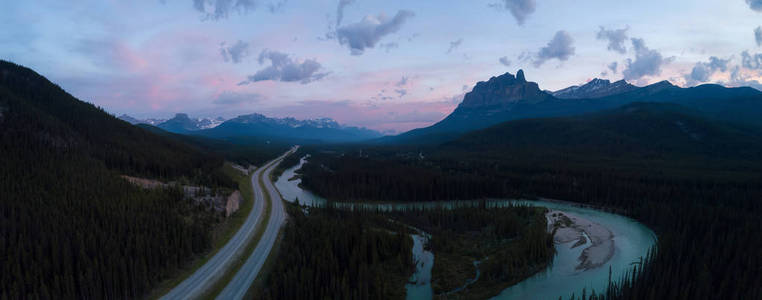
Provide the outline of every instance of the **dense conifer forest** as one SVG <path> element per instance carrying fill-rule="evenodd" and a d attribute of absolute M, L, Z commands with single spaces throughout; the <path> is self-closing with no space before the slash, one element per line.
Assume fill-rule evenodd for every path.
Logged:
<path fill-rule="evenodd" d="M 295 205 L 287 205 L 290 220 L 285 226 L 280 251 L 274 266 L 257 298 L 268 299 L 404 299 L 405 295 L 404 285 L 414 270 L 414 264 L 411 252 L 413 242 L 406 227 L 389 221 L 387 217 L 371 212 L 353 212 L 331 209 L 310 208 L 307 213 Z"/>
<path fill-rule="evenodd" d="M 268 274 L 262 288 L 255 293 L 256 297 L 266 299 L 399 299 L 405 298 L 405 285 L 414 271 L 414 263 L 411 251 L 413 244 L 410 234 L 419 234 L 422 229 L 430 238 L 426 246 L 436 257 L 432 277 L 434 293 L 443 295 L 464 285 L 475 276 L 473 260 L 483 260 L 480 266 L 481 277 L 461 292 L 447 296 L 468 299 L 478 299 L 496 295 L 506 287 L 544 269 L 554 255 L 552 236 L 546 230 L 545 208 L 517 206 L 491 209 L 483 207 L 463 207 L 433 210 L 413 210 L 401 212 L 384 212 L 369 210 L 353 210 L 326 208 L 310 208 L 288 205 L 288 212 L 291 217 L 284 230 L 281 248 L 272 271 Z"/>
<path fill-rule="evenodd" d="M 665 122 L 655 122 L 665 116 L 674 120 L 682 115 L 656 113 L 652 114 L 636 114 L 634 118 L 604 119 L 606 134 L 579 135 L 595 127 L 569 119 L 547 121 L 537 120 L 521 121 L 475 133 L 443 146 L 425 148 L 361 147 L 337 148 L 332 152 L 313 150 L 311 160 L 303 169 L 303 185 L 329 199 L 343 201 L 432 201 L 457 199 L 541 197 L 560 199 L 593 205 L 635 218 L 653 229 L 658 235 L 657 249 L 634 277 L 611 291 L 611 299 L 755 299 L 762 296 L 762 256 L 757 253 L 762 247 L 762 162 L 755 133 L 728 125 L 705 123 L 685 123 L 730 140 L 728 144 L 747 145 L 744 149 L 706 146 L 699 140 L 689 148 L 674 141 L 685 137 L 663 135 Z M 547 137 L 553 130 L 579 131 L 560 140 Z M 627 146 L 633 144 L 655 151 L 642 151 Z M 631 135 L 627 132 L 645 132 L 646 136 Z M 677 128 L 678 132 L 692 140 L 691 135 Z M 535 122 L 535 126 L 521 126 L 522 122 Z M 469 150 L 475 142 L 481 144 L 476 150 Z M 750 140 L 732 140 L 738 137 Z"/>
<path fill-rule="evenodd" d="M 214 153 L 223 157 L 228 161 L 236 163 L 245 166 L 261 166 L 271 159 L 286 151 L 292 144 L 288 141 L 255 137 L 227 137 L 223 139 L 217 139 L 196 135 L 185 135 L 168 132 L 160 128 L 145 124 L 138 124 L 137 126 L 159 135 L 173 139 L 195 147 L 205 152 Z"/>
<path fill-rule="evenodd" d="M 85 299 L 118 298 L 135 299 L 144 295 L 157 283 L 197 255 L 209 250 L 211 242 L 210 232 L 221 216 L 205 210 L 184 197 L 182 191 L 173 189 L 145 190 L 132 185 L 119 177 L 124 174 L 167 180 L 177 180 L 211 187 L 235 188 L 234 182 L 221 171 L 223 158 L 175 140 L 161 137 L 112 117 L 100 109 L 78 100 L 31 70 L 5 62 L 0 63 L 0 192 L 0 299 L 70 298 Z"/>

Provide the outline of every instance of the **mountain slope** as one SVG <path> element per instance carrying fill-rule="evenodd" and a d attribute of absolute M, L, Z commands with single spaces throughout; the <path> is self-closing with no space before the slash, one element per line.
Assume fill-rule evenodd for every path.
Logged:
<path fill-rule="evenodd" d="M 195 256 L 205 252 L 211 245 L 211 229 L 217 218 L 214 214 L 200 209 L 177 190 L 143 190 L 120 178 L 122 174 L 176 180 L 181 179 L 218 188 L 232 187 L 232 182 L 217 171 L 223 159 L 199 151 L 180 142 L 161 137 L 117 119 L 91 104 L 80 101 L 32 70 L 4 61 L 0 62 L 0 186 L 0 298 L 76 298 L 80 299 L 141 298 L 159 281 L 169 276 Z"/>
<path fill-rule="evenodd" d="M 485 129 L 466 134 L 456 140 L 443 144 L 443 149 L 460 149 L 467 152 L 524 153 L 536 153 L 566 155 L 604 156 L 619 159 L 625 157 L 635 158 L 662 159 L 671 158 L 682 159 L 699 157 L 709 159 L 762 160 L 762 131 L 755 128 L 715 121 L 704 117 L 702 113 L 675 104 L 665 103 L 633 103 L 617 109 L 596 113 L 572 117 L 530 119 L 510 121 Z"/>
<path fill-rule="evenodd" d="M 20 114 L 49 121 L 44 124 L 37 124 L 35 119 L 24 119 L 3 124 L 5 128 L 19 128 L 19 130 L 30 130 L 28 138 L 46 142 L 49 146 L 62 148 L 68 151 L 79 151 L 103 162 L 106 167 L 120 170 L 129 174 L 168 178 L 185 174 L 192 174 L 198 167 L 209 171 L 222 163 L 221 158 L 210 159 L 210 155 L 199 151 L 181 142 L 161 137 L 117 119 L 91 104 L 80 101 L 32 70 L 0 60 L 0 84 L 8 97 L 9 105 L 8 117 Z"/>
<path fill-rule="evenodd" d="M 180 133 L 182 134 L 191 132 L 196 131 L 201 129 L 197 121 L 191 120 L 187 114 L 181 113 L 177 113 L 174 117 L 164 122 L 157 125 L 156 126 L 164 130 L 175 133 Z"/>
<path fill-rule="evenodd" d="M 146 124 L 138 124 L 137 126 L 161 136 L 177 140 L 202 150 L 224 156 L 226 160 L 245 166 L 260 166 L 280 154 L 288 150 L 293 145 L 283 141 L 265 139 L 254 137 L 238 137 L 222 139 L 218 139 L 197 135 L 187 135 L 168 132 L 157 127 Z"/>

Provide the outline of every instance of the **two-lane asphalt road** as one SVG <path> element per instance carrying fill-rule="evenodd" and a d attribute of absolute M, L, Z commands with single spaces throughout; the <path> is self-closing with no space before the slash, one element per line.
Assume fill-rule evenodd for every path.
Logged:
<path fill-rule="evenodd" d="M 194 299 L 198 298 L 217 281 L 222 277 L 238 256 L 245 255 L 244 251 L 250 240 L 254 237 L 258 224 L 262 227 L 261 221 L 265 204 L 265 196 L 260 182 L 260 178 L 265 182 L 270 182 L 269 175 L 277 164 L 286 156 L 297 149 L 293 148 L 284 154 L 256 170 L 251 178 L 254 196 L 254 205 L 249 215 L 242 226 L 226 245 L 193 274 L 187 278 L 168 293 L 161 299 Z M 278 204 L 278 209 L 272 211 L 270 221 L 266 230 L 271 231 L 271 224 L 274 216 L 279 219 L 284 218 L 283 214 L 279 215 L 276 211 L 283 211 L 281 201 L 273 201 L 272 207 Z M 267 235 L 266 231 L 257 247 L 258 250 Z"/>
<path fill-rule="evenodd" d="M 264 171 L 263 178 L 264 187 L 271 200 L 271 215 L 265 231 L 256 248 L 252 254 L 231 281 L 217 297 L 217 299 L 242 299 L 256 278 L 270 253 L 277 238 L 280 230 L 286 220 L 286 216 L 281 197 L 270 179 L 270 175 L 277 165 L 277 163 Z M 293 147 L 291 151 L 296 151 L 297 147 Z"/>

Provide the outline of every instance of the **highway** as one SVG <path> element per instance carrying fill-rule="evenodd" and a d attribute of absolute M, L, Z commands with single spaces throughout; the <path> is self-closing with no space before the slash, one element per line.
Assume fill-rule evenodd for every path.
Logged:
<path fill-rule="evenodd" d="M 273 247 L 282 226 L 286 220 L 286 215 L 280 195 L 275 188 L 269 176 L 275 168 L 276 164 L 264 170 L 263 179 L 265 189 L 271 200 L 271 214 L 265 231 L 263 235 L 252 254 L 216 299 L 242 299 L 259 273 Z M 293 147 L 291 151 L 296 151 L 297 147 Z"/>
<path fill-rule="evenodd" d="M 239 230 L 218 252 L 194 273 L 166 294 L 160 299 L 196 299 L 201 297 L 205 291 L 215 284 L 226 272 L 235 260 L 242 255 L 248 243 L 254 236 L 261 221 L 265 204 L 265 195 L 259 181 L 260 177 L 272 196 L 274 191 L 269 175 L 277 164 L 286 156 L 296 150 L 296 146 L 279 157 L 269 162 L 255 171 L 251 178 L 254 196 L 254 205 L 249 215 Z M 281 201 L 274 201 L 270 208 L 277 208 L 272 211 L 270 220 L 267 224 L 267 230 L 260 240 L 254 253 L 258 253 L 264 241 L 268 245 L 266 254 L 271 249 L 274 242 L 274 237 L 269 237 L 268 233 L 272 235 L 272 227 L 277 223 L 273 223 L 274 218 L 280 225 L 285 219 L 285 215 Z M 247 270 L 251 257 L 241 269 L 241 271 Z M 255 276 L 261 266 L 256 268 Z M 238 278 L 241 273 L 240 271 L 234 279 Z M 274 235 L 277 236 L 277 228 Z M 273 195 L 279 196 L 277 192 Z M 237 286 L 242 287 L 243 283 Z"/>

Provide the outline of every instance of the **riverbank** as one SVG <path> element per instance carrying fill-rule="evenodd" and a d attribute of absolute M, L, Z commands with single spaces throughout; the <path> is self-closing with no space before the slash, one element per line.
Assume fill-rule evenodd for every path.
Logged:
<path fill-rule="evenodd" d="M 555 243 L 563 244 L 578 241 L 570 247 L 575 247 L 589 244 L 590 246 L 584 249 L 578 258 L 580 262 L 576 269 L 581 270 L 585 270 L 599 267 L 607 262 L 613 257 L 615 249 L 614 242 L 614 234 L 607 228 L 599 224 L 574 214 L 557 210 L 550 210 L 545 214 L 548 221 L 549 231 L 553 233 Z"/>

